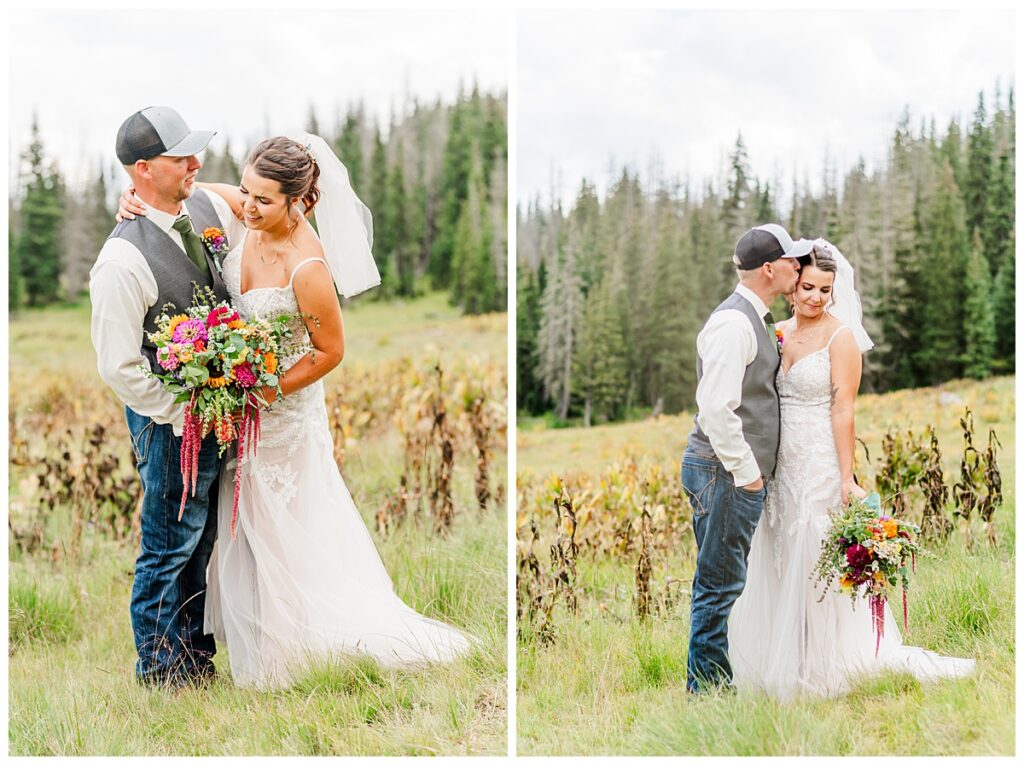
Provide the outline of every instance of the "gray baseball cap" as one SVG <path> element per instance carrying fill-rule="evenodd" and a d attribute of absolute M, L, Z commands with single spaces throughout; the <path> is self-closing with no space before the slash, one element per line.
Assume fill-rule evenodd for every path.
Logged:
<path fill-rule="evenodd" d="M 750 270 L 758 268 L 765 263 L 772 262 L 780 258 L 797 258 L 809 254 L 813 247 L 813 241 L 805 239 L 794 241 L 784 228 L 777 224 L 764 224 L 753 228 L 746 232 L 738 241 L 735 248 L 733 259 L 734 265 L 743 270 Z"/>
<path fill-rule="evenodd" d="M 194 155 L 205 149 L 216 131 L 191 131 L 178 112 L 168 107 L 152 106 L 135 113 L 124 121 L 118 131 L 116 141 L 116 154 L 122 164 L 131 165 L 140 160 L 145 160 L 162 155 L 174 157 L 182 157 Z"/>

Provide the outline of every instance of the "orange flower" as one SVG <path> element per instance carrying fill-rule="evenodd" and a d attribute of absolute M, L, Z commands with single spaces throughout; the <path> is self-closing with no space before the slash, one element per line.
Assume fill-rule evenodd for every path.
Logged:
<path fill-rule="evenodd" d="M 228 379 L 222 375 L 218 377 L 212 377 L 207 380 L 207 386 L 214 388 L 218 388 L 226 386 L 228 383 Z"/>
<path fill-rule="evenodd" d="M 206 344 L 201 340 L 197 340 L 193 342 L 193 347 L 196 352 L 203 352 L 206 348 Z"/>
<path fill-rule="evenodd" d="M 892 538 L 896 536 L 898 529 L 898 522 L 893 520 L 882 521 L 882 529 L 886 538 Z"/>
<path fill-rule="evenodd" d="M 275 374 L 277 367 L 277 360 L 275 354 L 272 352 L 267 352 L 263 359 L 265 371 L 271 375 Z"/>
<path fill-rule="evenodd" d="M 239 318 L 238 320 L 232 321 L 227 324 L 230 329 L 240 329 L 245 326 L 245 322 Z"/>

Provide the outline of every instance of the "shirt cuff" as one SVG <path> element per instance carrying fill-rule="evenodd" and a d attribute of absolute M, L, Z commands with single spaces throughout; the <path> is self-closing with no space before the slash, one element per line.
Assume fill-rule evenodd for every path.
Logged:
<path fill-rule="evenodd" d="M 170 420 L 169 423 L 172 427 L 172 431 L 175 437 L 182 437 L 185 412 L 185 406 L 182 405 L 177 415 Z"/>
<path fill-rule="evenodd" d="M 736 470 L 732 472 L 735 484 L 738 487 L 749 485 L 763 476 L 755 460 L 751 459 Z"/>

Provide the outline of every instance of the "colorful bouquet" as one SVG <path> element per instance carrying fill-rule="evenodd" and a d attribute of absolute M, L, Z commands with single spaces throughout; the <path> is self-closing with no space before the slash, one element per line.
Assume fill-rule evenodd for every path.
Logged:
<path fill-rule="evenodd" d="M 826 590 L 838 579 L 840 591 L 849 594 L 855 604 L 858 596 L 867 597 L 871 609 L 873 629 L 876 636 L 876 656 L 884 634 L 885 610 L 891 588 L 902 586 L 904 627 L 908 629 L 907 595 L 909 584 L 909 572 L 916 569 L 916 556 L 926 553 L 916 541 L 920 531 L 917 526 L 904 520 L 881 514 L 881 500 L 876 492 L 863 500 L 853 499 L 847 509 L 833 518 L 831 527 L 822 544 L 822 551 L 815 570 L 818 580 L 824 582 Z"/>
<path fill-rule="evenodd" d="M 180 465 L 184 487 L 178 516 L 181 520 L 190 490 L 193 497 L 198 476 L 198 459 L 204 434 L 213 429 L 221 453 L 237 439 L 239 460 L 258 443 L 260 428 L 260 407 L 266 405 L 258 392 L 262 386 L 276 387 L 281 395 L 278 359 L 293 335 L 288 323 L 293 317 L 287 314 L 243 320 L 227 302 L 218 302 L 209 288 L 197 288 L 192 306 L 183 313 L 168 315 L 166 311 L 157 319 L 158 331 L 148 335 L 157 348 L 156 360 L 163 374 L 144 368 L 147 375 L 161 381 L 165 389 L 174 394 L 178 403 L 187 402 L 183 427 Z M 236 470 L 231 529 L 234 537 L 237 518 L 241 470 Z"/>

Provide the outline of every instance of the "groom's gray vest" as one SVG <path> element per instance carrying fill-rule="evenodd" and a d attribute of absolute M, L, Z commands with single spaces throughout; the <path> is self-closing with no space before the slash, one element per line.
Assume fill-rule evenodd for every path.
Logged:
<path fill-rule="evenodd" d="M 780 402 L 775 380 L 781 360 L 776 339 L 769 336 L 762 319 L 748 300 L 735 291 L 712 312 L 730 309 L 739 310 L 750 320 L 757 340 L 757 352 L 755 358 L 745 369 L 742 385 L 741 401 L 735 413 L 741 419 L 744 439 L 751 448 L 762 475 L 771 477 L 775 468 L 780 435 Z M 689 437 L 689 444 L 694 450 L 707 453 L 713 451 L 709 440 L 698 424 L 695 416 L 695 426 Z M 697 361 L 697 379 L 698 385 L 703 375 L 703 362 L 698 354 Z"/>
<path fill-rule="evenodd" d="M 204 248 L 211 275 L 203 274 L 183 250 L 158 226 L 143 215 L 123 221 L 115 227 L 109 238 L 121 238 L 131 243 L 141 252 L 152 272 L 158 288 L 157 300 L 144 317 L 142 351 L 154 372 L 163 372 L 156 362 L 156 346 L 149 340 L 148 333 L 157 331 L 156 319 L 164 312 L 164 305 L 174 304 L 173 312 L 181 312 L 191 306 L 195 285 L 210 287 L 218 301 L 228 301 L 229 297 L 218 266 L 208 249 Z M 210 227 L 224 228 L 212 204 L 204 191 L 200 190 L 184 203 L 197 234 Z"/>

